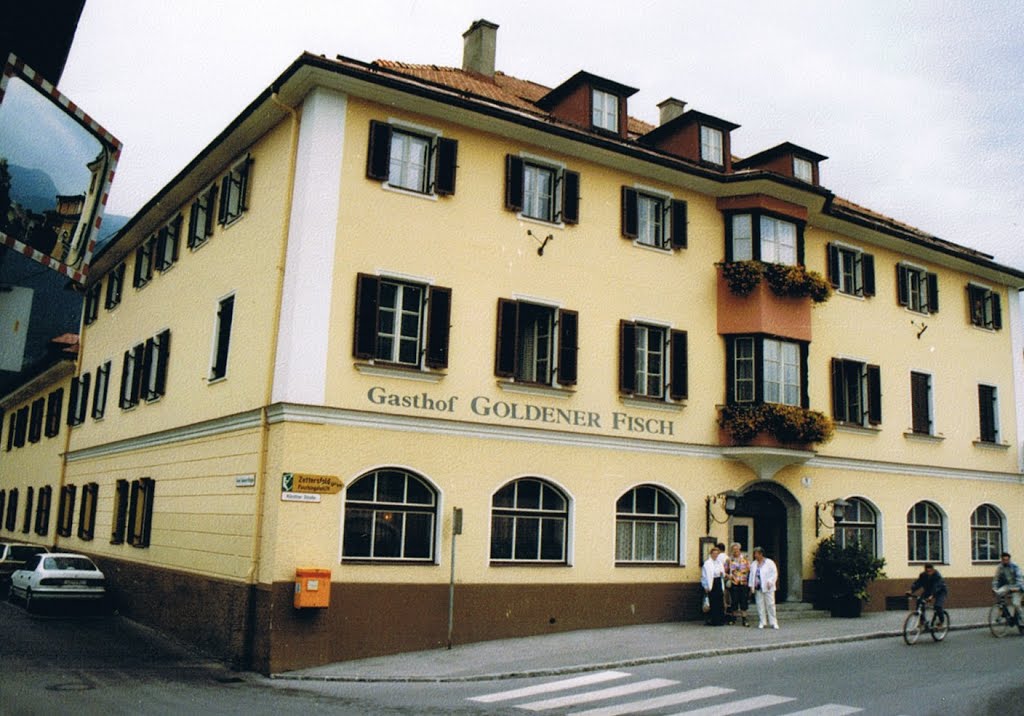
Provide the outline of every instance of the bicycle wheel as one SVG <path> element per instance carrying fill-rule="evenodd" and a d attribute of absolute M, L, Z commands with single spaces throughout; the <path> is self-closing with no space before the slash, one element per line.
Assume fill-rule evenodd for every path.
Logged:
<path fill-rule="evenodd" d="M 937 615 L 933 615 L 931 622 L 931 628 L 930 632 L 934 641 L 943 641 L 948 632 L 950 625 L 950 617 L 947 610 L 942 616 L 941 622 L 939 621 L 939 617 Z"/>
<path fill-rule="evenodd" d="M 906 618 L 903 627 L 903 636 L 904 640 L 908 645 L 912 645 L 916 643 L 923 630 L 924 625 L 922 620 L 917 612 L 912 612 Z"/>
<path fill-rule="evenodd" d="M 1006 612 L 1000 604 L 993 604 L 989 611 L 988 622 L 991 633 L 997 638 L 1001 638 L 1005 636 L 1009 633 L 1010 627 Z"/>

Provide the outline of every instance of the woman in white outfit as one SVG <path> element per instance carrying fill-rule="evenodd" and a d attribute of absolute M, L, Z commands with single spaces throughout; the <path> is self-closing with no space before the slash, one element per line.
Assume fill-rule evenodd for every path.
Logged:
<path fill-rule="evenodd" d="M 755 547 L 753 551 L 754 559 L 750 566 L 748 582 L 756 603 L 759 620 L 758 628 L 764 629 L 767 624 L 773 629 L 779 629 L 776 613 L 775 593 L 778 577 L 778 570 L 773 560 L 765 557 L 763 548 Z"/>

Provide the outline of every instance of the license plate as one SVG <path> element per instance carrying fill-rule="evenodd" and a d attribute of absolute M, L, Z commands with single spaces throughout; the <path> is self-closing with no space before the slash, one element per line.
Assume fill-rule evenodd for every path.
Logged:
<path fill-rule="evenodd" d="M 84 586 L 87 584 L 86 580 L 78 579 L 67 579 L 63 582 L 65 586 Z"/>

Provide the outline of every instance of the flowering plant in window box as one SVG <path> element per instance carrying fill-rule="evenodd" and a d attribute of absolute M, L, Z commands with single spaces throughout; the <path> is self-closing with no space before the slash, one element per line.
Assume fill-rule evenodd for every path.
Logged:
<path fill-rule="evenodd" d="M 767 435 L 783 444 L 800 444 L 823 443 L 831 439 L 834 432 L 834 425 L 831 419 L 822 413 L 795 406 L 790 406 L 771 403 L 746 405 L 727 405 L 722 407 L 718 424 L 731 438 L 737 444 L 748 444 L 761 434 Z"/>
<path fill-rule="evenodd" d="M 775 296 L 796 298 L 808 297 L 817 304 L 827 301 L 832 296 L 832 288 L 828 281 L 815 271 L 810 271 L 801 265 L 789 265 L 763 262 L 755 260 L 723 262 L 715 264 L 720 267 L 731 292 L 737 296 L 748 296 L 764 278 Z"/>

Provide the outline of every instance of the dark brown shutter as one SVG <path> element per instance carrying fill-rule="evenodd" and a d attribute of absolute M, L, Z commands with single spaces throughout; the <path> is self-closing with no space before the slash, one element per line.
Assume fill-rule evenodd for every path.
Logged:
<path fill-rule="evenodd" d="M 843 359 L 831 358 L 832 395 L 833 417 L 837 420 L 846 420 L 847 416 L 845 386 L 844 375 L 844 363 Z"/>
<path fill-rule="evenodd" d="M 874 296 L 876 292 L 875 275 L 875 264 L 873 255 L 869 254 L 861 254 L 862 284 L 864 296 Z"/>
<path fill-rule="evenodd" d="M 169 356 L 171 336 L 170 330 L 165 330 L 157 336 L 158 341 L 157 354 L 155 358 L 157 362 L 156 367 L 156 378 L 155 395 L 160 396 L 165 393 Z"/>
<path fill-rule="evenodd" d="M 497 333 L 495 357 L 495 375 L 502 377 L 514 377 L 516 369 L 516 349 L 517 339 L 518 305 L 517 301 L 499 298 L 497 309 Z"/>
<path fill-rule="evenodd" d="M 385 181 L 389 178 L 390 166 L 390 151 L 392 131 L 390 125 L 372 119 L 370 123 L 366 175 L 370 179 Z"/>
<path fill-rule="evenodd" d="M 130 387 L 128 383 L 130 379 L 130 369 L 132 366 L 132 352 L 127 350 L 124 354 L 123 361 L 120 388 L 119 405 L 122 409 L 130 407 L 131 403 L 129 399 L 130 393 Z"/>
<path fill-rule="evenodd" d="M 506 155 L 505 186 L 505 207 L 510 210 L 515 211 L 521 211 L 523 207 L 523 173 L 524 167 L 522 158 L 512 155 Z"/>
<path fill-rule="evenodd" d="M 187 245 L 192 249 L 197 243 L 197 234 L 199 229 L 198 222 L 199 206 L 200 200 L 196 200 L 191 205 L 188 228 Z"/>
<path fill-rule="evenodd" d="M 79 395 L 81 403 L 80 410 L 76 410 L 76 417 L 75 415 L 76 424 L 80 424 L 84 422 L 87 415 L 91 381 L 91 377 L 90 373 L 84 373 L 81 378 L 80 390 Z"/>
<path fill-rule="evenodd" d="M 909 303 L 907 280 L 907 273 L 908 269 L 903 265 L 897 264 L 896 269 L 897 293 L 898 303 L 906 307 Z"/>
<path fill-rule="evenodd" d="M 577 224 L 579 220 L 580 182 L 580 176 L 578 172 L 567 170 L 563 170 L 562 182 L 563 188 L 561 220 L 567 224 Z"/>
<path fill-rule="evenodd" d="M 447 368 L 450 330 L 451 289 L 438 286 L 434 286 L 429 289 L 427 339 L 425 359 L 425 365 L 431 368 Z"/>
<path fill-rule="evenodd" d="M 578 365 L 578 312 L 562 308 L 558 313 L 559 333 L 559 361 L 557 369 L 557 377 L 559 385 L 575 385 L 577 381 Z"/>
<path fill-rule="evenodd" d="M 624 237 L 634 239 L 638 236 L 638 195 L 635 189 L 624 186 L 621 189 L 621 232 Z"/>
<path fill-rule="evenodd" d="M 670 241 L 672 248 L 687 249 L 688 241 L 688 206 L 686 201 L 680 200 L 672 200 L 670 203 L 670 228 L 671 232 Z"/>
<path fill-rule="evenodd" d="M 733 262 L 733 227 L 734 215 L 730 214 L 724 214 L 725 230 L 725 249 L 724 253 L 725 257 L 725 262 Z"/>
<path fill-rule="evenodd" d="M 826 244 L 828 279 L 833 288 L 839 289 L 840 284 L 840 256 L 837 247 L 830 243 Z"/>
<path fill-rule="evenodd" d="M 670 399 L 681 400 L 688 398 L 688 340 L 686 331 L 672 330 L 670 336 L 671 369 L 670 376 Z"/>
<path fill-rule="evenodd" d="M 1002 325 L 1001 304 L 1001 299 L 998 293 L 993 292 L 990 294 L 992 303 L 992 329 L 1001 329 Z"/>
<path fill-rule="evenodd" d="M 133 277 L 133 287 L 139 287 L 142 282 L 142 267 L 143 263 L 142 258 L 145 249 L 141 246 L 136 250 Z"/>
<path fill-rule="evenodd" d="M 995 427 L 995 389 L 989 385 L 978 385 L 978 415 L 980 419 L 981 440 L 985 443 L 995 443 L 996 432 Z"/>
<path fill-rule="evenodd" d="M 732 404 L 736 402 L 735 379 L 735 337 L 726 335 L 726 404 Z"/>
<path fill-rule="evenodd" d="M 880 366 L 868 364 L 866 368 L 867 386 L 868 418 L 869 425 L 878 425 L 882 422 L 881 389 Z"/>
<path fill-rule="evenodd" d="M 804 229 L 804 223 L 796 223 L 797 239 L 797 264 L 802 266 L 805 265 L 805 252 Z"/>
<path fill-rule="evenodd" d="M 931 424 L 929 402 L 929 385 L 930 379 L 928 375 L 912 372 L 911 377 L 912 419 L 913 433 L 931 434 Z"/>
<path fill-rule="evenodd" d="M 939 311 L 938 282 L 937 274 L 933 273 L 927 273 L 928 305 L 928 311 L 934 313 Z"/>
<path fill-rule="evenodd" d="M 139 344 L 133 348 L 133 358 L 134 366 L 130 400 L 132 405 L 136 405 L 142 395 L 144 382 L 146 375 L 145 362 L 146 348 L 146 344 Z"/>
<path fill-rule="evenodd" d="M 73 378 L 70 384 L 69 403 L 66 423 L 69 425 L 76 425 L 77 410 L 76 409 L 79 392 L 81 388 L 78 378 Z"/>
<path fill-rule="evenodd" d="M 619 324 L 620 350 L 619 388 L 622 393 L 633 394 L 636 390 L 636 331 L 635 324 L 621 319 Z"/>
<path fill-rule="evenodd" d="M 245 212 L 248 208 L 248 191 L 250 182 L 253 160 L 251 156 L 247 156 L 240 169 L 239 188 L 240 193 L 239 198 L 239 212 Z"/>
<path fill-rule="evenodd" d="M 223 224 L 227 223 L 228 219 L 228 210 L 229 212 L 228 200 L 230 196 L 231 176 L 230 170 L 222 179 L 221 184 L 221 194 L 218 212 L 218 223 Z"/>
<path fill-rule="evenodd" d="M 357 275 L 356 300 L 354 326 L 353 356 L 360 359 L 372 359 L 376 352 L 378 299 L 379 281 L 378 277 L 361 273 Z"/>
<path fill-rule="evenodd" d="M 456 187 L 456 174 L 458 141 L 453 139 L 441 137 L 437 139 L 437 164 L 435 186 L 435 193 L 439 195 L 454 195 Z"/>
<path fill-rule="evenodd" d="M 205 225 L 203 235 L 204 239 L 209 237 L 213 233 L 214 217 L 214 210 L 217 201 L 218 189 L 215 183 L 207 192 L 207 203 L 205 215 Z"/>

